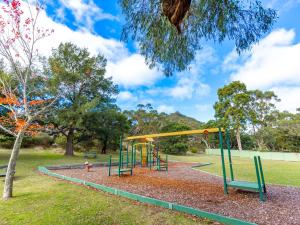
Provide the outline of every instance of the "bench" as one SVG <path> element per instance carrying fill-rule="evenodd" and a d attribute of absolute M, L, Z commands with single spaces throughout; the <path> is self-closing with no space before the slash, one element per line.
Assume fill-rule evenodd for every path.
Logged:
<path fill-rule="evenodd" d="M 6 170 L 8 166 L 9 165 L 5 165 L 1 166 L 0 164 L 0 170 L 4 170 L 4 171 L 2 174 L 0 171 L 0 177 L 5 177 L 6 175 Z"/>
<path fill-rule="evenodd" d="M 90 158 L 97 158 L 97 153 L 95 152 L 86 152 L 85 151 L 84 156 L 85 159 Z"/>
<path fill-rule="evenodd" d="M 128 173 L 129 172 L 132 177 L 132 168 L 121 168 L 114 171 L 118 173 L 118 177 L 119 176 L 124 173 Z"/>

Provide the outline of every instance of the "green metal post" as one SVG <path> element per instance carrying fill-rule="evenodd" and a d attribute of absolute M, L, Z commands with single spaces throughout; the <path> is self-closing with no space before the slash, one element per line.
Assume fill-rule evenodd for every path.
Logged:
<path fill-rule="evenodd" d="M 233 169 L 231 155 L 230 142 L 230 138 L 229 131 L 230 130 L 226 129 L 226 142 L 228 151 L 228 155 L 230 170 L 231 180 L 234 181 L 234 178 Z"/>
<path fill-rule="evenodd" d="M 149 152 L 148 148 L 149 148 L 147 144 L 146 145 L 146 153 L 147 155 L 146 160 L 146 164 L 148 168 L 149 158 Z"/>
<path fill-rule="evenodd" d="M 158 152 L 158 148 L 157 146 L 156 159 L 157 159 L 158 158 L 159 150 Z M 157 160 L 156 160 L 156 164 L 157 164 Z"/>
<path fill-rule="evenodd" d="M 119 155 L 119 159 L 118 172 L 118 176 L 120 176 L 120 173 L 122 161 L 122 134 L 120 137 L 120 144 Z"/>
<path fill-rule="evenodd" d="M 129 153 L 128 155 L 129 150 L 129 147 L 127 142 L 126 155 L 126 167 L 128 167 Z"/>
<path fill-rule="evenodd" d="M 134 147 L 134 168 L 136 165 L 136 147 Z"/>
<path fill-rule="evenodd" d="M 266 193 L 266 188 L 264 176 L 263 170 L 261 162 L 261 159 L 259 155 L 258 157 L 258 161 L 260 172 L 261 177 L 262 181 L 262 182 L 264 193 Z"/>
<path fill-rule="evenodd" d="M 142 168 L 142 161 L 143 149 L 141 144 L 140 149 L 140 165 Z"/>
<path fill-rule="evenodd" d="M 225 194 L 228 194 L 227 182 L 226 178 L 226 174 L 225 161 L 224 156 L 223 141 L 223 137 L 222 132 L 220 127 L 219 130 L 219 144 L 221 152 L 222 169 L 223 175 L 224 191 Z"/>
<path fill-rule="evenodd" d="M 258 157 L 254 156 L 254 160 L 256 173 L 258 186 L 259 190 L 260 200 L 263 201 L 264 201 L 264 196 L 262 188 L 260 176 L 259 171 L 257 158 Z"/>
<path fill-rule="evenodd" d="M 168 171 L 168 155 L 166 155 L 166 171 Z"/>
<path fill-rule="evenodd" d="M 160 165 L 160 155 L 158 158 L 158 167 L 157 167 L 159 171 L 161 170 Z"/>
<path fill-rule="evenodd" d="M 109 158 L 108 167 L 109 165 L 108 176 L 111 176 L 111 161 L 112 157 L 110 154 Z"/>
<path fill-rule="evenodd" d="M 131 176 L 132 174 L 133 167 L 134 161 L 134 151 L 133 153 L 134 149 L 134 141 L 132 142 L 131 151 Z"/>

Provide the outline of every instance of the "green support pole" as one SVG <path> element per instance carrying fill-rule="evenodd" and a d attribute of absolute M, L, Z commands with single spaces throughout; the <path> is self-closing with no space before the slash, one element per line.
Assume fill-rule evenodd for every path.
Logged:
<path fill-rule="evenodd" d="M 140 149 L 140 165 L 142 168 L 142 157 L 143 153 L 142 155 L 143 149 L 141 144 Z"/>
<path fill-rule="evenodd" d="M 128 153 L 129 151 L 129 147 L 127 143 L 126 154 L 126 167 L 128 167 L 128 163 L 129 157 Z"/>
<path fill-rule="evenodd" d="M 226 172 L 225 163 L 224 156 L 223 141 L 222 132 L 220 127 L 219 129 L 219 144 L 221 152 L 222 169 L 223 175 L 224 191 L 225 194 L 228 194 L 227 182 L 226 177 Z"/>
<path fill-rule="evenodd" d="M 264 196 L 262 188 L 260 176 L 259 171 L 257 158 L 258 157 L 254 156 L 254 160 L 256 173 L 258 186 L 259 190 L 260 200 L 263 201 L 264 201 Z"/>
<path fill-rule="evenodd" d="M 160 172 L 160 155 L 158 158 L 158 169 Z"/>
<path fill-rule="evenodd" d="M 233 169 L 231 155 L 230 142 L 230 138 L 229 131 L 230 130 L 226 129 L 226 142 L 228 151 L 228 155 L 230 170 L 231 180 L 234 181 L 234 178 Z"/>
<path fill-rule="evenodd" d="M 136 165 L 136 147 L 134 147 L 134 168 Z"/>
<path fill-rule="evenodd" d="M 148 146 L 146 143 L 146 153 L 147 155 L 146 160 L 146 164 L 148 168 L 149 158 L 149 153 Z"/>
<path fill-rule="evenodd" d="M 168 171 L 168 155 L 166 155 L 166 171 Z"/>
<path fill-rule="evenodd" d="M 158 149 L 158 148 L 157 146 L 156 157 L 157 160 L 159 152 Z M 157 165 L 157 161 L 156 159 L 156 163 Z"/>
<path fill-rule="evenodd" d="M 111 161 L 112 157 L 110 154 L 109 158 L 108 167 L 109 165 L 108 176 L 111 176 Z"/>
<path fill-rule="evenodd" d="M 122 134 L 120 137 L 120 144 L 119 155 L 119 159 L 118 172 L 118 176 L 120 176 L 121 167 L 122 161 Z"/>
<path fill-rule="evenodd" d="M 131 147 L 131 175 L 132 177 L 133 165 L 134 161 L 133 163 L 134 158 L 133 160 L 134 154 L 133 155 L 134 147 L 134 142 L 133 140 Z"/>
<path fill-rule="evenodd" d="M 260 172 L 261 177 L 262 181 L 262 182 L 264 193 L 266 193 L 266 187 L 265 182 L 264 175 L 262 167 L 261 160 L 260 156 L 258 156 L 258 161 Z"/>

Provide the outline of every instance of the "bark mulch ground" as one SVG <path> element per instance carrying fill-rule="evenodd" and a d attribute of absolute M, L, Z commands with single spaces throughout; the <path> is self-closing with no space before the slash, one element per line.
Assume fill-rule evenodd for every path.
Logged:
<path fill-rule="evenodd" d="M 170 163 L 168 172 L 162 171 L 151 171 L 147 168 L 136 167 L 133 172 L 133 176 L 125 175 L 121 177 L 115 175 L 108 177 L 108 168 L 94 168 L 89 172 L 83 169 L 75 169 L 57 170 L 56 173 L 116 188 L 138 194 L 192 207 L 202 210 L 261 224 L 284 225 L 284 224 L 293 225 L 291 224 L 300 225 L 300 188 L 275 185 L 267 185 L 267 200 L 263 203 L 259 201 L 258 193 L 254 193 L 231 189 L 229 191 L 229 195 L 224 195 L 223 188 L 222 178 L 203 172 L 191 169 L 192 163 Z"/>

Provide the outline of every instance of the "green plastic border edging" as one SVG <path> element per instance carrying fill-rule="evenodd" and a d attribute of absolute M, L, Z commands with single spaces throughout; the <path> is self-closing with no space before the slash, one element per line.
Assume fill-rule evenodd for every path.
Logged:
<path fill-rule="evenodd" d="M 119 196 L 123 197 L 140 202 L 162 207 L 176 211 L 182 212 L 200 217 L 209 219 L 220 222 L 225 224 L 236 225 L 255 225 L 255 223 L 246 222 L 235 218 L 227 217 L 213 213 L 211 213 L 193 208 L 164 201 L 136 194 L 121 190 L 114 188 L 108 187 L 104 185 L 94 183 L 85 181 L 80 179 L 70 177 L 51 172 L 45 167 L 38 167 L 38 169 L 41 172 L 50 176 L 81 184 L 87 186 L 93 187 L 93 188 Z"/>

